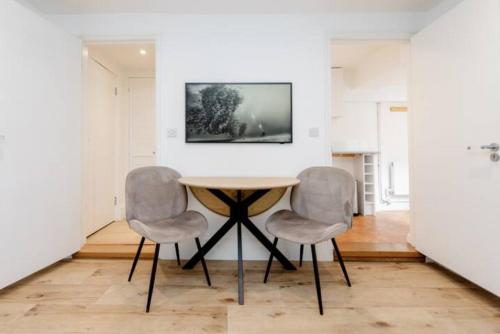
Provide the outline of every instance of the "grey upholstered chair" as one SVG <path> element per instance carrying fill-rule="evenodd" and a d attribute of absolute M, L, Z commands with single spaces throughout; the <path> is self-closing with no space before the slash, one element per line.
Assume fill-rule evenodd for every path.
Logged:
<path fill-rule="evenodd" d="M 142 236 L 129 276 L 129 282 L 132 277 L 144 243 L 146 238 L 156 243 L 152 269 L 146 311 L 149 312 L 154 284 L 159 252 L 161 244 L 175 244 L 178 262 L 179 260 L 177 242 L 194 238 L 198 249 L 202 248 L 198 237 L 208 229 L 207 219 L 200 213 L 193 211 L 186 211 L 187 205 L 187 195 L 186 188 L 177 181 L 180 177 L 179 173 L 172 169 L 165 167 L 153 166 L 135 169 L 127 175 L 126 184 L 126 218 L 130 228 Z M 205 260 L 203 256 L 201 260 L 208 286 L 211 284 Z"/>
<path fill-rule="evenodd" d="M 277 246 L 278 239 L 283 239 L 301 244 L 300 255 L 300 262 L 302 262 L 303 244 L 310 244 L 311 248 L 319 310 L 322 315 L 323 310 L 319 275 L 315 245 L 323 241 L 331 240 L 348 286 L 351 286 L 349 278 L 339 249 L 334 237 L 351 229 L 352 224 L 354 189 L 354 179 L 349 173 L 341 169 L 330 167 L 313 167 L 305 170 L 297 176 L 302 181 L 298 185 L 293 187 L 291 195 L 291 210 L 281 210 L 270 216 L 266 223 L 266 230 L 275 237 L 272 245 Z M 265 274 L 264 283 L 267 281 L 273 258 L 271 253 Z"/>

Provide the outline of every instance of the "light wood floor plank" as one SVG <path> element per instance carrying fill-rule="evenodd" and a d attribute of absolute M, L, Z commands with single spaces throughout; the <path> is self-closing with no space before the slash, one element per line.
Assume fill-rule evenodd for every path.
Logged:
<path fill-rule="evenodd" d="M 309 261 L 295 272 L 287 272 L 275 262 L 267 284 L 262 283 L 266 262 L 250 261 L 245 263 L 245 306 L 237 305 L 237 288 L 236 261 L 208 261 L 213 287 L 207 287 L 200 265 L 193 270 L 183 270 L 173 261 L 160 261 L 151 313 L 145 312 L 151 260 L 140 260 L 132 282 L 127 282 L 131 260 L 80 260 L 64 261 L 0 292 L 0 333 L 48 334 L 79 333 L 118 334 L 147 333 L 354 333 L 459 333 L 500 333 L 500 299 L 435 265 L 419 263 L 371 263 L 352 262 L 346 264 L 354 286 L 350 288 L 345 285 L 338 263 L 320 263 L 325 316 L 320 316 L 318 312 L 312 269 Z"/>

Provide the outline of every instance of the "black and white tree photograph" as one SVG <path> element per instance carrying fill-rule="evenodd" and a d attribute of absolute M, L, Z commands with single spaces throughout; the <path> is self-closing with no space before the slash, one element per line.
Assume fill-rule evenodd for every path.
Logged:
<path fill-rule="evenodd" d="M 209 142 L 262 143 L 292 143 L 292 83 L 186 83 L 186 142 L 194 143 Z"/>

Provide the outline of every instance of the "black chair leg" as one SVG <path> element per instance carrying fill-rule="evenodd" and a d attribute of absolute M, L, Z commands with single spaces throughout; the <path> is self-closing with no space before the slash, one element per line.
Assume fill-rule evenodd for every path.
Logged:
<path fill-rule="evenodd" d="M 271 253 L 269 259 L 266 270 L 264 279 L 264 283 L 267 283 L 267 281 L 270 270 L 272 263 L 273 257 L 273 253 Z M 278 240 L 279 239 L 275 237 L 273 243 L 273 248 L 276 248 Z"/>
<path fill-rule="evenodd" d="M 146 312 L 149 312 L 152 298 L 155 280 L 157 266 L 159 253 L 160 248 L 160 244 L 156 244 L 155 248 L 155 252 L 153 260 L 151 275 L 150 280 L 150 281 L 147 304 L 146 308 Z"/>
<path fill-rule="evenodd" d="M 143 245 L 145 241 L 145 239 L 146 238 L 142 237 L 136 254 L 134 259 L 133 262 L 130 273 L 129 274 L 128 281 L 130 282 L 132 278 L 134 272 L 139 258 L 142 250 Z"/>
<path fill-rule="evenodd" d="M 340 265 L 342 270 L 348 286 L 351 287 L 351 285 L 349 277 L 343 261 L 343 259 L 339 248 L 334 238 L 332 238 L 332 243 Z"/>
<path fill-rule="evenodd" d="M 299 265 L 301 268 L 303 260 L 303 254 L 304 246 L 302 243 L 300 246 L 300 258 Z"/>
<path fill-rule="evenodd" d="M 179 248 L 178 243 L 175 243 L 175 253 L 176 251 L 177 264 L 180 266 L 181 265 L 179 252 Z"/>
<path fill-rule="evenodd" d="M 317 296 L 320 314 L 323 315 L 323 309 L 321 291 L 320 281 L 319 274 L 318 265 L 316 255 L 316 251 L 315 246 L 313 243 L 311 246 L 312 257 L 314 270 L 315 279 L 315 283 L 317 292 Z"/>
<path fill-rule="evenodd" d="M 211 283 L 207 267 L 204 257 L 205 256 L 201 256 L 201 261 L 205 275 L 208 286 L 211 286 Z M 195 240 L 197 247 L 199 253 L 201 249 L 201 245 L 199 239 L 199 238 L 195 238 Z"/>

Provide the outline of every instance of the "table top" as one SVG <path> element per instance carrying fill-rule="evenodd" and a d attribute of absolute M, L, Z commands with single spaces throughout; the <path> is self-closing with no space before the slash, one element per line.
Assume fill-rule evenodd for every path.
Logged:
<path fill-rule="evenodd" d="M 299 184 L 300 180 L 293 177 L 182 177 L 178 179 L 181 184 L 192 187 L 215 189 L 251 190 L 281 188 L 293 186 Z"/>

